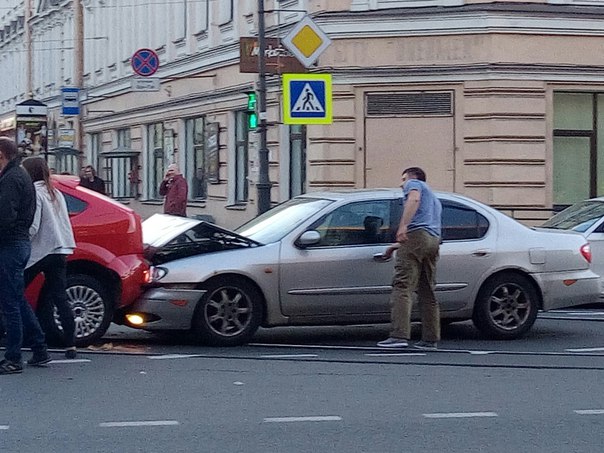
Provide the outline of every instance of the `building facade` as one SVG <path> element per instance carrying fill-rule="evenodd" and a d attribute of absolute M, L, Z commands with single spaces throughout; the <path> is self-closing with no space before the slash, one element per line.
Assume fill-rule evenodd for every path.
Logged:
<path fill-rule="evenodd" d="M 494 2 L 445 0 L 265 0 L 267 36 L 282 37 L 308 12 L 333 41 L 310 71 L 333 74 L 333 125 L 291 126 L 282 124 L 282 93 L 279 73 L 268 76 L 268 138 L 273 204 L 304 192 L 326 189 L 397 186 L 402 168 L 413 165 L 423 166 L 433 187 L 463 193 L 500 208 L 529 223 L 549 216 L 552 209 L 604 192 L 604 56 L 598 51 L 604 40 L 604 1 Z M 232 228 L 257 214 L 258 134 L 247 126 L 246 93 L 255 89 L 256 74 L 240 72 L 239 38 L 257 35 L 257 0 L 83 0 L 84 57 L 83 86 L 80 94 L 83 161 L 97 167 L 113 197 L 130 204 L 145 217 L 162 209 L 158 187 L 167 166 L 176 161 L 189 183 L 189 214 L 210 216 L 218 223 Z M 61 89 L 77 81 L 73 6 L 70 0 L 34 0 L 31 28 L 32 53 L 26 52 L 24 1 L 7 0 L 11 5 L 0 9 L 0 130 L 10 131 L 15 105 L 29 97 L 23 69 L 27 55 L 33 55 L 33 97 L 49 105 L 49 125 L 55 145 L 60 131 L 74 127 L 74 118 L 61 114 Z M 130 57 L 139 48 L 150 48 L 159 55 L 159 91 L 138 91 Z M 61 169 L 77 172 L 79 163 L 50 154 Z"/>

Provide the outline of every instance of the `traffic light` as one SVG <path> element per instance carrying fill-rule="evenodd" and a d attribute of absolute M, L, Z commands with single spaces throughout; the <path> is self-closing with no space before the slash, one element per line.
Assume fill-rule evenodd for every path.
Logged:
<path fill-rule="evenodd" d="M 257 96 L 256 92 L 248 92 L 247 95 L 248 96 L 247 103 L 248 127 L 250 129 L 256 129 L 258 126 L 257 102 Z"/>

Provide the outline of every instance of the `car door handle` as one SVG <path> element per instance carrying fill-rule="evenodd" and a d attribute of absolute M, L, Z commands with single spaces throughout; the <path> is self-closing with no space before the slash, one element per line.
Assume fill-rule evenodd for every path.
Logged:
<path fill-rule="evenodd" d="M 392 257 L 393 256 L 391 256 L 387 258 L 386 259 L 382 253 L 378 253 L 373 255 L 373 260 L 377 262 L 386 262 L 391 261 Z"/>
<path fill-rule="evenodd" d="M 472 252 L 472 255 L 478 257 L 483 257 L 488 256 L 491 254 L 491 250 L 489 249 L 480 249 Z"/>

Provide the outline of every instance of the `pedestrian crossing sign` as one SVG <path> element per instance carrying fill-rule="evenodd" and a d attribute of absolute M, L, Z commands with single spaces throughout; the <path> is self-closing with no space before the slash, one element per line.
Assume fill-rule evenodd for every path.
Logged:
<path fill-rule="evenodd" d="M 332 78 L 331 74 L 283 74 L 283 122 L 286 124 L 332 124 Z"/>

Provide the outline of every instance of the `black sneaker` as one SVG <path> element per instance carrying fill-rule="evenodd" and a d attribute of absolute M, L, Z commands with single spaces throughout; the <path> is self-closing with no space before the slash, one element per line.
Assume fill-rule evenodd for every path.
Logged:
<path fill-rule="evenodd" d="M 65 350 L 65 358 L 71 360 L 76 359 L 77 355 L 77 352 L 75 348 L 70 348 Z"/>
<path fill-rule="evenodd" d="M 414 344 L 414 348 L 422 350 L 429 350 L 433 351 L 437 350 L 437 342 L 433 342 L 425 341 L 422 340 Z"/>
<path fill-rule="evenodd" d="M 27 364 L 31 366 L 43 366 L 47 364 L 52 360 L 50 356 L 47 352 L 41 352 L 39 353 L 34 353 L 32 357 L 27 361 Z"/>
<path fill-rule="evenodd" d="M 3 360 L 1 361 L 0 362 L 0 375 L 7 374 L 15 374 L 22 373 L 23 369 L 22 365 L 20 363 L 14 362 L 7 360 Z"/>
<path fill-rule="evenodd" d="M 408 347 L 408 343 L 407 340 L 398 338 L 390 337 L 385 340 L 381 341 L 377 343 L 377 346 L 383 348 L 397 349 L 404 348 Z"/>

